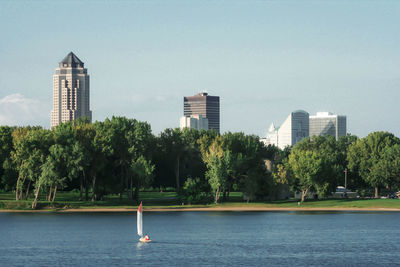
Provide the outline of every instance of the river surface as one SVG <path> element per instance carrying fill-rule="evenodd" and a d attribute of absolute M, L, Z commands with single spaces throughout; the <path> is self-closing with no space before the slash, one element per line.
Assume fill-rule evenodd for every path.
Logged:
<path fill-rule="evenodd" d="M 202 266 L 365 266 L 388 265 L 397 266 L 400 262 L 400 212 L 206 212 L 144 212 L 144 232 L 149 234 L 153 241 L 149 243 L 138 243 L 138 237 L 136 233 L 136 213 L 0 213 L 0 266 Z"/>

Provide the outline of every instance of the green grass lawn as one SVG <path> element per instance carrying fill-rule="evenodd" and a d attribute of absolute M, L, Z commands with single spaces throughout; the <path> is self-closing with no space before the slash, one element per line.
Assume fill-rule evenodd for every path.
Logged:
<path fill-rule="evenodd" d="M 125 196 L 121 201 L 118 195 L 107 195 L 103 200 L 94 202 L 88 201 L 79 201 L 79 193 L 75 192 L 58 192 L 54 203 L 44 201 L 45 195 L 41 196 L 38 205 L 38 209 L 46 209 L 53 210 L 69 208 L 89 208 L 93 209 L 98 208 L 137 208 L 137 202 L 130 200 Z M 394 208 L 400 209 L 400 199 L 325 199 L 321 200 L 309 200 L 301 204 L 301 207 L 310 208 Z M 200 207 L 216 207 L 216 204 L 202 205 L 183 205 L 178 200 L 175 192 L 149 192 L 145 191 L 140 193 L 140 200 L 146 208 L 167 208 Z M 238 192 L 232 192 L 228 200 L 217 205 L 220 207 L 255 207 L 278 208 L 298 208 L 298 200 L 290 200 L 266 202 L 253 202 L 247 203 L 243 201 L 242 194 Z M 12 193 L 0 193 L 0 209 L 25 210 L 29 210 L 33 199 L 15 201 L 15 195 Z"/>
<path fill-rule="evenodd" d="M 47 208 L 52 208 L 56 209 L 65 208 L 136 208 L 137 205 L 136 201 L 128 199 L 126 195 L 121 199 L 120 199 L 119 195 L 108 195 L 101 200 L 93 202 L 91 201 L 79 201 L 79 193 L 75 192 L 58 192 L 54 203 L 46 201 L 45 202 L 46 196 L 44 195 L 39 196 L 38 209 Z M 173 205 L 178 205 L 175 192 L 140 192 L 140 201 L 143 201 L 148 206 L 154 206 L 167 207 Z M 31 197 L 27 200 L 15 201 L 15 195 L 11 193 L 0 193 L 0 209 L 19 209 L 23 210 L 30 209 L 33 198 Z"/>

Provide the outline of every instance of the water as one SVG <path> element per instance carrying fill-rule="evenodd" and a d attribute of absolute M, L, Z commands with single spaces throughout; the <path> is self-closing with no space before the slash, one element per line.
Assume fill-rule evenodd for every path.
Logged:
<path fill-rule="evenodd" d="M 0 266 L 123 266 L 132 265 L 155 266 L 333 266 L 357 266 L 396 265 L 400 263 L 400 213 L 392 212 L 160 212 L 144 212 L 144 232 L 149 234 L 153 242 L 149 243 L 138 243 L 136 232 L 136 214 L 122 213 L 44 213 L 0 213 Z"/>

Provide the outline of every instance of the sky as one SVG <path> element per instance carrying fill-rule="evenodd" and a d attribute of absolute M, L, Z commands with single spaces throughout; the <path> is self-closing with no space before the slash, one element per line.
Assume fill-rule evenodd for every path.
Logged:
<path fill-rule="evenodd" d="M 52 77 L 61 60 L 72 50 L 84 63 L 90 76 L 91 108 L 94 120 L 103 120 L 112 116 L 123 116 L 149 122 L 155 135 L 167 128 L 179 127 L 179 117 L 183 115 L 183 96 L 191 96 L 203 91 L 220 97 L 221 131 L 242 132 L 264 137 L 271 123 L 279 126 L 292 111 L 302 109 L 314 115 L 321 110 L 347 116 L 347 132 L 362 137 L 374 131 L 388 131 L 400 137 L 399 101 L 400 97 L 400 1 L 171 1 L 0 1 L 0 125 L 40 125 L 49 129 L 52 104 Z"/>

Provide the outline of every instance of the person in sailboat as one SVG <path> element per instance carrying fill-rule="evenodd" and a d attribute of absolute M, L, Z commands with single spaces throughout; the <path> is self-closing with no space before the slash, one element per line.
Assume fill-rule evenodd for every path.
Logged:
<path fill-rule="evenodd" d="M 145 240 L 148 241 L 150 240 L 150 237 L 146 234 L 144 237 Z"/>

